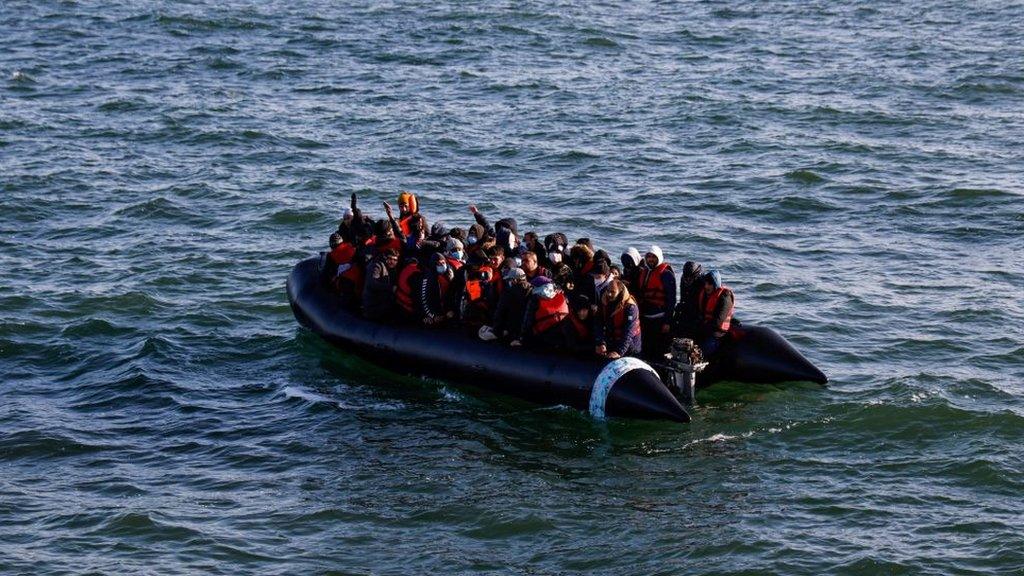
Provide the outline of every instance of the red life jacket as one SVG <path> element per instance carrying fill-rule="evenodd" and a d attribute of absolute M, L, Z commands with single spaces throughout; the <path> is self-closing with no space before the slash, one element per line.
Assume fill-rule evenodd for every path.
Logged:
<path fill-rule="evenodd" d="M 626 312 L 630 304 L 636 304 L 631 295 L 630 299 L 624 302 L 612 313 L 610 317 L 606 317 L 605 325 L 607 334 L 606 340 L 609 342 L 621 343 L 626 337 L 628 327 L 626 322 L 627 318 Z"/>
<path fill-rule="evenodd" d="M 363 269 L 355 264 L 356 249 L 355 245 L 347 242 L 343 242 L 334 249 L 329 255 L 329 257 L 335 265 L 340 266 L 348 264 L 349 268 L 332 280 L 336 287 L 339 280 L 344 279 L 350 281 L 354 284 L 357 293 L 361 292 L 363 284 Z"/>
<path fill-rule="evenodd" d="M 590 327 L 583 321 L 578 318 L 576 314 L 571 314 L 570 319 L 573 327 L 579 340 L 586 341 L 590 339 L 591 337 Z"/>
<path fill-rule="evenodd" d="M 418 262 L 412 261 L 403 268 L 398 277 L 396 293 L 396 301 L 405 312 L 410 314 L 414 313 L 414 287 L 411 285 L 412 277 L 421 272 Z"/>
<path fill-rule="evenodd" d="M 401 242 L 397 237 L 393 237 L 383 244 L 377 242 L 378 238 L 375 236 L 369 239 L 367 243 L 375 248 L 376 253 L 380 253 L 389 250 L 394 250 L 400 253 L 402 247 Z"/>
<path fill-rule="evenodd" d="M 454 258 L 447 258 L 446 256 L 446 260 L 449 266 L 454 270 L 459 270 L 463 266 L 463 262 Z"/>
<path fill-rule="evenodd" d="M 642 312 L 646 312 L 652 309 L 664 309 L 666 305 L 665 287 L 662 281 L 662 274 L 666 271 L 672 271 L 668 263 L 664 262 L 652 270 L 646 268 L 641 271 L 640 278 L 639 304 Z"/>
<path fill-rule="evenodd" d="M 706 296 L 705 292 L 701 290 L 698 300 L 698 308 L 703 310 L 705 324 L 709 324 L 713 321 L 716 309 L 721 296 L 727 292 L 732 296 L 732 291 L 728 287 L 722 286 L 714 291 L 710 296 Z M 719 325 L 714 327 L 717 330 L 726 332 L 730 329 L 733 310 L 731 307 L 724 321 Z"/>
<path fill-rule="evenodd" d="M 540 334 L 553 327 L 563 320 L 570 314 L 567 300 L 563 292 L 559 292 L 552 298 L 548 299 L 540 298 L 538 304 L 534 319 L 533 330 L 534 334 Z"/>
<path fill-rule="evenodd" d="M 442 275 L 438 275 L 437 278 L 438 278 L 439 292 L 442 303 L 448 290 L 450 284 L 450 280 L 447 274 Z"/>

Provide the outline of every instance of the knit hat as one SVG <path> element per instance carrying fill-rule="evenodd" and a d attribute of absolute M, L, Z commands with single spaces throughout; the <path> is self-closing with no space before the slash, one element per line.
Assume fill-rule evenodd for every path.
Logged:
<path fill-rule="evenodd" d="M 449 238 L 446 244 L 446 252 L 450 253 L 463 250 L 463 243 L 459 239 L 455 238 Z"/>

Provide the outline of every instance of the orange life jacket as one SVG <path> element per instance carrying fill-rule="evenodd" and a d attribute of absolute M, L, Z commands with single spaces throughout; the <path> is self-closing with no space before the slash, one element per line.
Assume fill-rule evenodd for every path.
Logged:
<path fill-rule="evenodd" d="M 590 326 L 578 318 L 576 314 L 571 314 L 570 318 L 573 327 L 579 340 L 587 341 L 591 338 Z"/>
<path fill-rule="evenodd" d="M 540 334 L 555 326 L 570 314 L 567 300 L 564 293 L 558 292 L 555 296 L 549 299 L 540 298 L 534 318 L 533 330 L 534 334 Z"/>
<path fill-rule="evenodd" d="M 722 286 L 714 291 L 710 296 L 706 296 L 705 292 L 702 290 L 699 295 L 698 304 L 699 309 L 703 310 L 705 323 L 708 324 L 713 320 L 718 303 L 722 295 L 727 292 L 732 296 L 732 291 L 728 287 Z M 714 328 L 720 331 L 729 331 L 731 324 L 733 310 L 731 307 L 724 321 L 719 325 Z"/>
<path fill-rule="evenodd" d="M 405 312 L 409 314 L 414 313 L 414 288 L 411 284 L 413 276 L 421 272 L 418 262 L 412 261 L 403 268 L 398 277 L 396 293 L 396 301 Z"/>
<path fill-rule="evenodd" d="M 403 234 L 408 238 L 411 234 L 411 222 L 413 214 L 412 213 L 408 215 L 399 219 L 398 222 L 400 228 Z"/>
<path fill-rule="evenodd" d="M 666 305 L 665 287 L 662 281 L 662 275 L 666 270 L 671 271 L 671 268 L 668 263 L 664 262 L 653 269 L 642 269 L 640 277 L 639 303 L 642 313 L 652 309 L 664 309 Z"/>
<path fill-rule="evenodd" d="M 478 280 L 467 280 L 465 284 L 468 300 L 472 303 L 478 303 L 483 297 L 484 288 L 489 281 L 477 279 Z M 488 266 L 481 266 L 479 272 L 481 275 L 485 272 L 491 272 L 492 280 L 494 275 L 492 269 Z"/>

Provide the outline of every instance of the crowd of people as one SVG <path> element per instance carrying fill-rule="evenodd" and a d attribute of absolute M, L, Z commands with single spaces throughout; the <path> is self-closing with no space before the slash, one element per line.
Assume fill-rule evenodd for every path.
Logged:
<path fill-rule="evenodd" d="M 735 296 L 723 283 L 719 273 L 694 262 L 685 262 L 679 281 L 659 246 L 652 245 L 643 253 L 631 246 L 614 264 L 608 253 L 595 247 L 589 238 L 579 238 L 571 247 L 564 233 L 550 233 L 542 238 L 534 231 L 520 235 L 515 220 L 508 217 L 492 222 L 474 206 L 468 206 L 474 221 L 468 228 L 448 227 L 438 221 L 429 227 L 414 195 L 405 191 L 399 195 L 397 216 L 388 202 L 383 203 L 385 218 L 374 221 L 360 210 L 355 193 L 336 232 L 330 236 L 330 248 L 321 267 L 322 277 L 347 309 L 370 320 L 386 323 L 417 323 L 428 326 L 459 325 L 484 340 L 500 341 L 509 345 L 608 357 L 637 356 L 656 361 L 667 352 L 673 337 L 694 339 L 707 355 L 713 355 L 729 335 Z"/>

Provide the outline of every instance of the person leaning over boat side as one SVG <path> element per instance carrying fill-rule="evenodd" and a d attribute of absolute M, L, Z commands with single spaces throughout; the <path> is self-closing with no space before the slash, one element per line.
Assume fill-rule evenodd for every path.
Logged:
<path fill-rule="evenodd" d="M 730 330 L 735 302 L 733 292 L 727 287 L 722 284 L 720 273 L 716 270 L 711 270 L 704 275 L 703 288 L 698 300 L 698 307 L 702 312 L 703 316 L 699 331 L 701 342 L 700 346 L 706 355 L 712 355 L 717 352 Z"/>
<path fill-rule="evenodd" d="M 487 329 L 481 331 L 480 338 L 486 340 L 498 339 L 507 342 L 520 339 L 523 320 L 532 287 L 527 279 L 525 272 L 519 268 L 512 268 L 505 271 L 502 277 L 504 286 L 491 322 Z"/>
<path fill-rule="evenodd" d="M 680 298 L 673 315 L 673 323 L 672 334 L 676 337 L 696 339 L 698 329 L 703 319 L 703 314 L 698 305 L 699 298 L 704 289 L 703 279 L 704 273 L 702 265 L 692 261 L 687 261 L 684 265 L 680 280 Z"/>
<path fill-rule="evenodd" d="M 368 319 L 386 323 L 394 322 L 397 316 L 395 299 L 397 272 L 399 257 L 398 251 L 394 249 L 387 249 L 374 256 L 368 267 L 362 298 L 363 315 Z"/>
<path fill-rule="evenodd" d="M 675 276 L 671 266 L 665 261 L 660 247 L 652 245 L 645 255 L 639 282 L 639 290 L 634 290 L 641 315 L 641 325 L 644 336 L 644 356 L 649 359 L 660 359 L 668 350 L 671 339 L 671 328 L 672 314 L 676 305 L 677 291 Z"/>
<path fill-rule="evenodd" d="M 420 297 L 420 308 L 423 314 L 423 323 L 429 325 L 436 325 L 453 320 L 456 315 L 456 308 L 458 304 L 451 289 L 455 276 L 455 270 L 453 262 L 440 253 L 435 253 L 431 259 L 431 267 L 424 272 L 421 284 Z"/>
<path fill-rule="evenodd" d="M 639 285 L 639 278 L 641 271 L 641 256 L 638 250 L 633 247 L 629 247 L 620 257 L 620 261 L 622 265 L 622 272 L 621 279 L 626 286 L 633 290 L 637 290 Z"/>
<path fill-rule="evenodd" d="M 419 296 L 424 276 L 424 270 L 417 258 L 413 257 L 408 259 L 400 268 L 396 283 L 395 300 L 398 305 L 398 317 L 413 322 L 418 322 L 423 315 Z"/>
<path fill-rule="evenodd" d="M 524 314 L 520 340 L 511 341 L 512 346 L 524 345 L 546 350 L 565 350 L 568 346 L 567 319 L 569 315 L 568 300 L 566 294 L 562 291 L 547 277 L 537 277 L 531 283 L 533 289 Z"/>
<path fill-rule="evenodd" d="M 642 348 L 642 340 L 639 308 L 625 284 L 616 279 L 603 291 L 598 321 L 594 323 L 596 329 L 595 336 L 596 347 L 595 352 L 599 355 L 613 359 L 625 356 L 639 356 Z"/>

